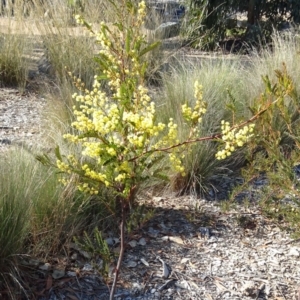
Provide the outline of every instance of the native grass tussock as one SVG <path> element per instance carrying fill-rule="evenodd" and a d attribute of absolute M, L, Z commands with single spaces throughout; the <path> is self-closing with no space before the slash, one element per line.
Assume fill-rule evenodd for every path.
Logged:
<path fill-rule="evenodd" d="M 58 82 L 63 85 L 65 81 L 69 79 L 66 75 L 66 69 L 79 77 L 91 86 L 96 69 L 93 59 L 96 52 L 94 40 L 90 38 L 87 32 L 76 25 L 74 14 L 81 13 L 84 17 L 95 25 L 104 20 L 114 20 L 106 1 L 90 1 L 83 6 L 79 5 L 82 1 L 76 1 L 77 6 L 71 1 L 58 0 L 54 1 L 34 1 L 19 1 L 15 1 L 14 6 L 9 0 L 6 6 L 1 6 L 0 31 L 1 46 L 0 57 L 0 72 L 1 76 L 0 83 L 6 85 L 8 84 L 24 88 L 28 82 L 28 76 L 32 66 L 31 62 L 34 55 L 32 51 L 36 48 L 44 51 L 47 61 L 51 66 L 50 73 L 57 78 Z"/>
<path fill-rule="evenodd" d="M 14 285 L 13 277 L 17 276 L 16 272 L 19 260 L 22 255 L 30 252 L 28 248 L 26 250 L 24 246 L 30 234 L 36 235 L 35 227 L 41 228 L 42 223 L 39 223 L 37 218 L 42 214 L 36 206 L 49 205 L 54 197 L 57 186 L 52 186 L 52 191 L 50 192 L 46 182 L 49 182 L 49 173 L 42 168 L 36 162 L 33 156 L 24 150 L 17 149 L 13 149 L 5 155 L 5 159 L 1 160 L 1 198 L 0 234 L 1 243 L 6 246 L 1 248 L 1 289 L 6 281 L 8 288 L 14 290 L 20 287 Z"/>
<path fill-rule="evenodd" d="M 0 33 L 0 86 L 18 86 L 20 90 L 24 90 L 26 86 L 28 74 L 29 64 L 25 57 L 28 52 L 31 48 L 30 44 L 24 36 L 19 34 L 15 35 L 9 32 L 7 33 Z"/>
<path fill-rule="evenodd" d="M 61 175 L 49 167 L 43 166 L 35 160 L 35 154 L 40 153 L 40 149 L 22 150 L 13 148 L 1 163 L 0 232 L 0 245 L 7 245 L 0 250 L 0 285 L 14 286 L 9 277 L 19 277 L 16 271 L 19 261 L 15 258 L 23 254 L 33 254 L 44 259 L 50 253 L 54 254 L 61 250 L 63 245 L 84 228 L 110 226 L 106 219 L 105 226 L 103 221 L 107 215 L 114 216 L 115 204 L 110 193 L 104 188 L 99 203 L 91 196 L 84 196 L 75 189 L 79 178 L 75 176 L 65 188 L 57 182 Z M 190 61 L 181 62 L 171 67 L 171 73 L 162 73 L 155 78 L 156 90 L 152 97 L 157 107 L 157 120 L 164 123 L 172 117 L 178 126 L 179 139 L 183 141 L 189 132 L 185 125 L 186 121 L 180 112 L 183 105 L 195 106 L 194 82 L 198 81 L 203 87 L 203 99 L 207 104 L 207 109 L 198 128 L 200 136 L 209 136 L 221 131 L 221 121 L 235 122 L 252 117 L 253 113 L 250 108 L 265 90 L 266 83 L 261 78 L 267 74 L 272 82 L 277 80 L 273 69 L 281 69 L 284 61 L 288 73 L 294 83 L 294 89 L 298 92 L 299 72 L 299 40 L 297 35 L 288 34 L 284 35 L 274 34 L 273 49 L 266 49 L 259 53 L 253 53 L 247 63 L 218 59 L 205 60 L 198 64 Z M 73 84 L 74 79 L 68 75 L 68 71 L 80 78 L 90 88 L 99 69 L 93 58 L 98 50 L 93 38 L 73 22 L 72 15 L 77 8 L 71 8 L 57 1 L 55 5 L 48 8 L 36 6 L 36 11 L 31 11 L 29 16 L 36 16 L 35 32 L 46 48 L 49 61 L 52 65 L 55 82 L 48 85 L 43 92 L 49 100 L 44 119 L 48 130 L 48 135 L 45 139 L 51 149 L 58 145 L 62 153 L 71 152 L 80 155 L 82 148 L 66 141 L 61 137 L 66 133 L 76 134 L 76 130 L 70 129 L 70 123 L 74 121 L 73 110 L 74 100 L 71 95 L 76 91 Z M 294 104 L 288 107 L 288 114 L 292 115 L 291 119 L 281 117 L 285 111 L 283 106 L 274 111 L 279 121 L 270 123 L 268 146 L 264 144 L 265 140 L 260 136 L 260 145 L 265 151 L 257 155 L 255 140 L 247 153 L 244 149 L 235 152 L 225 161 L 216 160 L 216 154 L 219 149 L 219 144 L 213 140 L 198 143 L 186 152 L 182 162 L 187 176 L 182 178 L 180 172 L 166 171 L 171 180 L 166 189 L 203 195 L 208 191 L 210 177 L 236 168 L 250 162 L 249 170 L 244 172 L 246 178 L 250 178 L 257 169 L 267 172 L 277 194 L 266 189 L 262 202 L 262 206 L 267 215 L 277 218 L 284 218 L 296 226 L 299 214 L 297 205 L 283 206 L 277 196 L 284 192 L 279 184 L 282 176 L 288 176 L 290 185 L 295 189 L 295 179 L 289 167 L 274 174 L 274 162 L 277 156 L 285 165 L 285 157 L 280 151 L 274 154 L 275 149 L 269 146 L 274 142 L 271 132 L 280 132 L 280 135 L 273 136 L 294 149 L 287 157 L 294 159 L 287 165 L 291 167 L 299 161 L 297 140 L 299 116 L 293 113 L 297 106 L 298 96 L 289 92 L 284 97 L 293 99 Z M 24 57 L 33 46 L 22 36 L 0 34 L 3 41 L 0 50 L 0 84 L 16 84 L 23 88 L 26 86 L 26 78 L 29 68 Z M 100 19 L 110 21 L 112 16 L 109 9 L 105 15 L 100 13 L 106 4 L 102 1 L 91 1 L 91 6 L 85 6 L 83 14 L 85 19 L 92 23 L 99 23 Z M 155 71 L 165 59 L 162 49 L 156 48 L 154 52 L 149 52 L 148 60 Z M 24 24 L 26 18 L 19 12 L 14 19 L 14 26 Z M 146 188 L 158 186 L 158 180 L 151 177 L 148 183 L 142 186 Z M 168 164 L 167 160 L 162 159 L 156 168 L 163 169 Z M 270 93 L 274 99 L 279 96 L 275 91 Z M 152 33 L 147 31 L 149 41 L 153 39 Z M 92 12 L 99 9 L 99 19 Z M 59 11 L 53 16 L 54 7 L 59 7 Z M 258 160 L 254 163 L 250 160 L 254 157 Z M 284 73 L 281 78 L 289 78 Z M 268 153 L 266 162 L 264 153 Z"/>
<path fill-rule="evenodd" d="M 40 149 L 28 149 L 16 147 L 5 153 L 0 161 L 1 175 L 0 191 L 1 189 L 0 206 L 0 241 L 2 245 L 0 252 L 0 289 L 6 288 L 11 293 L 10 300 L 17 296 L 17 289 L 22 293 L 22 273 L 22 259 L 31 256 L 42 260 L 46 260 L 60 252 L 64 246 L 73 240 L 73 236 L 79 236 L 82 229 L 91 230 L 100 223 L 105 224 L 104 220 L 108 214 L 99 202 L 93 203 L 90 199 L 78 194 L 76 190 L 76 178 L 68 185 L 64 187 L 57 184 L 60 176 L 56 171 L 39 163 L 35 157 L 35 153 L 39 153 Z"/>
<path fill-rule="evenodd" d="M 232 61 L 224 59 L 212 58 L 196 63 L 194 61 L 188 60 L 175 66 L 173 71 L 170 75 L 166 74 L 163 77 L 161 91 L 156 101 L 159 103 L 158 118 L 167 119 L 172 115 L 179 126 L 180 135 L 184 137 L 187 133 L 184 125 L 185 121 L 180 113 L 179 108 L 185 103 L 193 104 L 193 88 L 192 83 L 196 80 L 200 81 L 203 87 L 203 97 L 207 103 L 207 113 L 203 116 L 203 120 L 200 126 L 200 132 L 204 135 L 209 135 L 214 133 L 220 131 L 221 120 L 233 122 L 231 111 L 225 107 L 230 103 L 230 97 L 238 99 L 235 103 L 235 118 L 238 120 L 244 118 L 246 109 L 245 104 L 247 99 L 239 100 L 244 93 L 243 88 L 244 83 L 240 80 L 243 69 L 243 65 L 237 60 Z M 181 188 L 185 191 L 191 191 L 205 193 L 209 186 L 209 179 L 211 176 L 225 172 L 242 162 L 242 157 L 238 150 L 227 162 L 216 160 L 215 156 L 218 150 L 218 144 L 214 141 L 208 141 L 203 143 L 199 143 L 194 146 L 190 153 L 187 153 L 185 159 L 185 167 L 189 176 L 184 180 L 180 180 Z M 175 176 L 175 187 L 178 188 L 176 181 Z"/>

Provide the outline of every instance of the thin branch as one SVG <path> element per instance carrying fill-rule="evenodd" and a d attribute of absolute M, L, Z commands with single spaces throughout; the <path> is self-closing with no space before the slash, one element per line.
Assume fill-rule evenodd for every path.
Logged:
<path fill-rule="evenodd" d="M 167 152 L 172 149 L 181 147 L 182 146 L 194 143 L 199 142 L 210 140 L 220 139 L 223 135 L 220 133 L 213 135 L 199 138 L 191 139 L 186 140 L 186 141 L 175 144 L 174 145 L 163 148 L 148 150 L 137 156 L 130 159 L 129 162 L 135 161 L 136 160 L 145 155 L 157 152 Z M 268 110 L 270 106 L 277 102 L 280 99 L 276 99 L 275 101 L 268 104 L 268 106 L 260 111 L 255 115 L 249 119 L 237 125 L 232 126 L 230 129 L 231 132 L 231 130 L 240 128 L 248 124 L 253 122 L 257 119 L 264 113 Z"/>
<path fill-rule="evenodd" d="M 120 251 L 118 260 L 117 265 L 115 271 L 114 278 L 112 286 L 110 293 L 110 297 L 109 300 L 113 300 L 115 292 L 117 281 L 118 283 L 118 278 L 122 262 L 125 248 L 125 227 L 126 215 L 125 206 L 126 204 L 124 199 L 121 199 L 121 207 L 122 211 L 121 214 L 120 233 Z"/>

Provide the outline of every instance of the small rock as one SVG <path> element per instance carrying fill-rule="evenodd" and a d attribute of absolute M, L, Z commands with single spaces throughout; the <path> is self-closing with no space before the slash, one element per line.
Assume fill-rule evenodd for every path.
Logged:
<path fill-rule="evenodd" d="M 106 239 L 105 240 L 108 246 L 112 246 L 118 243 L 119 243 L 119 239 L 118 238 L 114 238 L 110 237 Z"/>
<path fill-rule="evenodd" d="M 102 259 L 98 259 L 96 263 L 99 268 L 102 269 L 103 267 L 103 263 L 104 263 Z"/>
<path fill-rule="evenodd" d="M 68 271 L 67 274 L 69 277 L 76 277 L 77 275 L 77 273 L 73 271 Z"/>
<path fill-rule="evenodd" d="M 137 266 L 137 262 L 133 261 L 129 261 L 126 265 L 127 267 L 132 268 L 136 267 Z"/>
<path fill-rule="evenodd" d="M 137 246 L 137 241 L 133 240 L 128 243 L 132 248 L 133 248 Z"/>
<path fill-rule="evenodd" d="M 175 286 L 180 288 L 181 289 L 190 289 L 188 282 L 185 280 L 180 280 L 182 281 L 175 282 Z"/>
<path fill-rule="evenodd" d="M 208 240 L 211 236 L 211 232 L 209 228 L 205 227 L 201 227 L 199 228 L 200 236 L 203 238 L 208 238 Z"/>
<path fill-rule="evenodd" d="M 77 260 L 78 256 L 78 254 L 77 253 L 73 253 L 70 258 L 73 262 L 74 261 Z"/>
<path fill-rule="evenodd" d="M 185 264 L 190 261 L 190 258 L 182 258 L 180 262 L 181 264 Z"/>
<path fill-rule="evenodd" d="M 299 257 L 300 256 L 299 249 L 294 247 L 292 247 L 289 252 L 288 255 L 290 256 L 294 256 Z"/>
<path fill-rule="evenodd" d="M 159 202 L 163 200 L 163 198 L 161 197 L 153 197 L 153 199 L 155 202 Z"/>
<path fill-rule="evenodd" d="M 208 241 L 209 244 L 215 244 L 218 240 L 215 236 L 211 236 Z"/>
<path fill-rule="evenodd" d="M 55 269 L 52 274 L 52 276 L 54 279 L 58 279 L 64 277 L 65 275 L 65 270 L 61 269 Z"/>
<path fill-rule="evenodd" d="M 143 290 L 143 286 L 139 283 L 138 282 L 134 282 L 132 285 L 132 288 L 139 291 L 142 290 Z"/>
<path fill-rule="evenodd" d="M 257 294 L 257 289 L 256 285 L 254 281 L 246 281 L 242 287 L 241 286 L 241 290 L 243 294 L 251 297 L 252 296 L 256 296 Z"/>
<path fill-rule="evenodd" d="M 110 238 L 105 239 L 105 243 L 106 242 L 108 246 L 110 246 L 114 245 L 114 242 L 113 238 L 110 237 Z"/>
<path fill-rule="evenodd" d="M 113 238 L 114 244 L 116 244 L 120 243 L 120 239 L 118 238 Z"/>
<path fill-rule="evenodd" d="M 140 259 L 140 260 L 144 265 L 149 267 L 149 263 L 143 258 Z"/>
<path fill-rule="evenodd" d="M 93 268 L 90 264 L 86 263 L 82 269 L 82 271 L 88 271 L 88 272 L 93 270 Z"/>
<path fill-rule="evenodd" d="M 160 232 L 159 230 L 155 230 L 153 227 L 149 227 L 148 232 L 149 236 L 153 238 L 156 238 Z"/>
<path fill-rule="evenodd" d="M 183 245 L 184 243 L 184 242 L 181 237 L 175 236 L 171 236 L 170 235 L 169 240 L 176 243 L 180 245 Z"/>
<path fill-rule="evenodd" d="M 46 263 L 44 264 L 38 267 L 40 268 L 38 269 L 42 270 L 47 271 L 51 269 L 51 264 L 50 263 Z"/>
<path fill-rule="evenodd" d="M 4 138 L 5 139 L 0 139 L 0 143 L 6 145 L 10 145 L 11 144 L 11 140 Z"/>
<path fill-rule="evenodd" d="M 144 246 L 146 245 L 146 239 L 145 238 L 141 238 L 138 243 L 139 245 Z"/>

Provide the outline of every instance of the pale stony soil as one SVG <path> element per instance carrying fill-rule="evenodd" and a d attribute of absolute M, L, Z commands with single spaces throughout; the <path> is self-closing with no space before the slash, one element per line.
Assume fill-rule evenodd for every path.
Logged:
<path fill-rule="evenodd" d="M 34 93 L 25 92 L 24 94 L 20 93 L 16 88 L 1 88 L 0 91 L 0 151 L 7 150 L 12 145 L 21 145 L 25 143 L 29 146 L 33 145 L 40 137 L 42 133 L 41 124 L 41 115 L 40 113 L 45 104 L 45 99 Z"/>
<path fill-rule="evenodd" d="M 144 202 L 156 208 L 156 216 L 139 229 L 128 236 L 127 243 L 116 299 L 139 300 L 157 300 L 161 299 L 192 300 L 218 299 L 239 300 L 261 299 L 300 300 L 300 247 L 299 240 L 292 240 L 288 233 L 281 231 L 278 225 L 263 217 L 255 206 L 248 209 L 240 208 L 225 213 L 221 212 L 216 202 L 197 199 L 190 196 L 179 197 L 169 196 L 150 197 Z M 41 296 L 37 299 L 108 299 L 108 290 L 97 270 L 104 263 L 97 254 L 92 257 L 74 244 L 70 244 L 68 255 L 46 262 L 39 262 L 34 265 L 39 271 L 38 281 L 32 279 L 32 290 Z M 118 236 L 107 235 L 106 240 L 113 251 L 118 252 L 119 246 Z M 200 213 L 192 214 L 196 203 L 200 209 Z M 111 277 L 115 263 L 112 263 L 109 268 Z M 238 222 L 239 217 L 243 217 L 244 222 Z"/>

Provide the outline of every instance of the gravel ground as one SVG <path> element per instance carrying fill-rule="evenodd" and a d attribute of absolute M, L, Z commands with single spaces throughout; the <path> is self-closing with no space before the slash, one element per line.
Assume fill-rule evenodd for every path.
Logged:
<path fill-rule="evenodd" d="M 21 145 L 24 143 L 29 146 L 33 145 L 39 138 L 42 133 L 41 124 L 41 112 L 45 104 L 45 99 L 34 93 L 27 92 L 23 94 L 18 91 L 18 89 L 12 88 L 1 88 L 0 91 L 0 151 L 5 151 L 12 145 Z"/>

